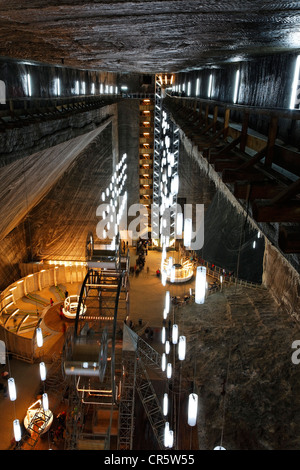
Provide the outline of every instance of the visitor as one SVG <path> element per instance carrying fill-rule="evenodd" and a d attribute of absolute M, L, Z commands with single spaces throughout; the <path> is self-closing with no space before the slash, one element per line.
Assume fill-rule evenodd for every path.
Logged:
<path fill-rule="evenodd" d="M 52 308 L 54 304 L 54 302 L 52 298 L 51 297 L 50 300 L 50 304 Z"/>

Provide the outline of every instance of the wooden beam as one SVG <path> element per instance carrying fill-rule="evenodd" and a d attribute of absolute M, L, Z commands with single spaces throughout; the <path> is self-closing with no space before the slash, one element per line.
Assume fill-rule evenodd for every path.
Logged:
<path fill-rule="evenodd" d="M 300 223 L 300 200 L 298 201 L 289 201 L 286 203 L 282 203 L 274 204 L 270 201 L 264 202 L 258 201 L 254 201 L 252 205 L 252 209 L 253 217 L 257 222 L 281 222 Z"/>
<path fill-rule="evenodd" d="M 228 144 L 222 149 L 216 154 L 220 154 L 225 152 L 228 152 L 234 148 L 240 143 L 241 139 L 241 135 L 238 136 L 238 137 Z"/>
<path fill-rule="evenodd" d="M 300 178 L 294 182 L 272 199 L 271 203 L 282 203 L 297 195 L 300 191 Z"/>
<path fill-rule="evenodd" d="M 265 160 L 265 166 L 269 168 L 273 165 L 272 164 L 274 152 L 275 143 L 277 135 L 278 125 L 278 117 L 276 116 L 272 116 L 270 121 L 268 137 L 267 152 Z"/>
<path fill-rule="evenodd" d="M 280 227 L 279 231 L 278 244 L 280 249 L 285 253 L 300 253 L 300 225 L 299 227 L 295 227 L 289 228 Z"/>
<path fill-rule="evenodd" d="M 269 182 L 255 183 L 257 182 L 249 183 L 237 181 L 234 185 L 234 189 L 233 193 L 236 198 L 245 200 L 249 197 L 250 200 L 261 199 L 271 199 L 277 195 L 283 188 L 282 186 L 275 183 Z"/>
<path fill-rule="evenodd" d="M 225 169 L 231 168 L 229 169 L 234 169 L 238 168 L 241 161 L 239 158 L 233 158 L 231 159 L 217 159 L 213 162 L 215 170 L 215 171 L 220 172 L 221 172 Z"/>
<path fill-rule="evenodd" d="M 227 182 L 228 183 L 237 181 L 256 182 L 263 181 L 267 178 L 266 177 L 265 175 L 257 171 L 241 170 L 241 171 L 237 169 L 224 169 L 222 173 L 222 178 L 223 182 Z"/>
<path fill-rule="evenodd" d="M 245 112 L 243 118 L 241 134 L 240 148 L 243 152 L 245 151 L 248 133 L 248 127 L 249 117 L 249 113 L 247 112 Z"/>
<path fill-rule="evenodd" d="M 230 109 L 228 108 L 226 108 L 224 114 L 224 131 L 223 135 L 224 139 L 226 139 L 228 134 L 229 123 L 230 115 Z"/>
<path fill-rule="evenodd" d="M 262 149 L 253 156 L 249 161 L 243 163 L 239 168 L 241 170 L 243 170 L 249 168 L 257 163 L 265 156 L 267 149 L 267 147 L 265 147 Z"/>

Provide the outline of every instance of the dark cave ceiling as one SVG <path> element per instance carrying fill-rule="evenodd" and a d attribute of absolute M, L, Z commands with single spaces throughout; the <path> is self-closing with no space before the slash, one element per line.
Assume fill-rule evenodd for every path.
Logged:
<path fill-rule="evenodd" d="M 115 72 L 155 73 L 160 72 L 175 72 L 191 70 L 235 60 L 250 59 L 260 54 L 269 54 L 300 50 L 300 1 L 251 1 L 207 0 L 197 1 L 175 0 L 110 1 L 52 0 L 12 0 L 8 2 L 0 0 L 0 56 L 10 58 L 54 64 L 61 64 L 63 58 L 65 66 Z"/>

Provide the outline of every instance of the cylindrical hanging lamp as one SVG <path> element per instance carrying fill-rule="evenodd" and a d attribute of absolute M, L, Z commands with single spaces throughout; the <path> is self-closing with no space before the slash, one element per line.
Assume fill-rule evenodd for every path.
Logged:
<path fill-rule="evenodd" d="M 198 395 L 194 393 L 191 393 L 189 396 L 188 407 L 188 424 L 191 426 L 195 426 L 197 421 L 198 403 Z"/>
<path fill-rule="evenodd" d="M 163 373 L 166 369 L 166 355 L 164 352 L 162 355 L 162 361 L 161 366 Z"/>
<path fill-rule="evenodd" d="M 13 428 L 15 441 L 18 442 L 21 440 L 21 427 L 18 419 L 15 419 L 13 422 Z"/>
<path fill-rule="evenodd" d="M 36 330 L 36 335 L 37 345 L 38 347 L 42 347 L 43 345 L 43 336 L 42 331 L 40 327 L 39 326 Z"/>
<path fill-rule="evenodd" d="M 173 364 L 169 363 L 167 365 L 167 378 L 170 379 L 171 379 L 172 375 L 172 365 Z"/>
<path fill-rule="evenodd" d="M 163 413 L 165 417 L 168 413 L 168 394 L 166 393 L 164 393 L 163 400 Z"/>
<path fill-rule="evenodd" d="M 172 329 L 172 342 L 175 346 L 177 344 L 178 340 L 178 326 L 177 324 L 173 324 Z"/>
<path fill-rule="evenodd" d="M 199 304 L 203 304 L 205 300 L 206 279 L 206 268 L 203 266 L 198 266 L 197 269 L 196 273 L 195 290 L 195 303 Z"/>
<path fill-rule="evenodd" d="M 8 381 L 8 388 L 9 396 L 11 401 L 15 401 L 17 397 L 15 382 L 13 378 L 9 378 Z"/>
<path fill-rule="evenodd" d="M 42 398 L 42 403 L 44 411 L 48 411 L 49 409 L 49 401 L 47 393 L 43 393 Z"/>
<path fill-rule="evenodd" d="M 186 351 L 186 337 L 184 336 L 179 336 L 178 347 L 178 358 L 179 360 L 183 360 L 185 359 Z"/>
<path fill-rule="evenodd" d="M 190 247 L 191 243 L 192 233 L 192 219 L 188 218 L 187 217 L 184 221 L 184 246 L 186 247 Z"/>
<path fill-rule="evenodd" d="M 46 380 L 46 367 L 44 362 L 42 362 L 39 364 L 40 376 L 41 380 L 44 381 Z"/>

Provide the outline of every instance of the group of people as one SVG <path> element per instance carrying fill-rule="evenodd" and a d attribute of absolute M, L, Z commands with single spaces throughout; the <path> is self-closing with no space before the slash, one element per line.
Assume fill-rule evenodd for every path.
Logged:
<path fill-rule="evenodd" d="M 136 274 L 144 268 L 146 259 L 145 260 L 145 256 L 147 256 L 148 250 L 148 240 L 145 240 L 139 239 L 137 245 L 136 252 L 137 256 L 138 256 L 136 260 L 135 271 Z"/>

